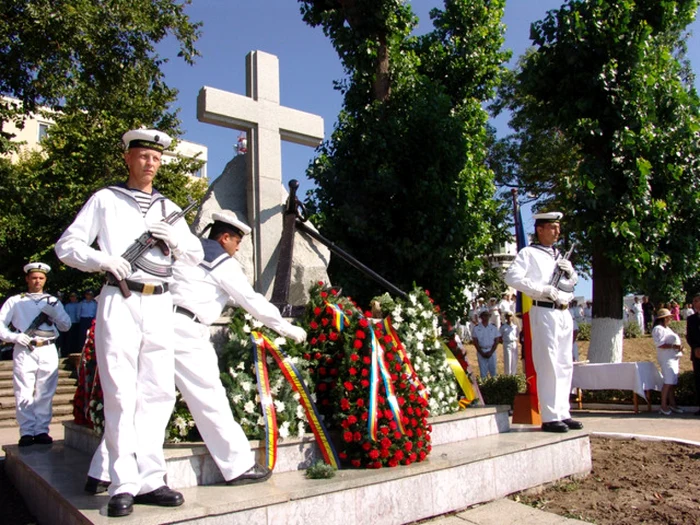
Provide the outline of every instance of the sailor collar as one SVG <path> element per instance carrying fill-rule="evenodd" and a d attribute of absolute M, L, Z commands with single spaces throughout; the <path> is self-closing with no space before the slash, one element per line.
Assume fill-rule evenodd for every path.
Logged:
<path fill-rule="evenodd" d="M 133 193 L 132 189 L 128 188 L 125 183 L 121 183 L 116 185 L 108 186 L 108 188 L 116 193 L 122 194 L 126 196 L 135 201 L 136 200 Z M 157 189 L 153 188 L 151 195 L 151 206 L 155 203 L 160 200 L 165 200 L 165 198 Z M 146 193 L 141 191 L 145 195 L 149 195 Z"/>
<path fill-rule="evenodd" d="M 211 271 L 227 260 L 231 258 L 231 257 L 217 241 L 212 239 L 200 239 L 204 252 L 204 260 L 198 265 L 206 270 Z"/>
<path fill-rule="evenodd" d="M 556 259 L 560 256 L 560 252 L 556 246 L 546 247 L 538 243 L 534 243 L 530 245 L 530 247 L 535 248 L 546 253 Z"/>

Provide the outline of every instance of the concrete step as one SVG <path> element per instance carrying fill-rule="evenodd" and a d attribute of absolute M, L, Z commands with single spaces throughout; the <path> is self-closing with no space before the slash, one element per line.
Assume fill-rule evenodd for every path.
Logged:
<path fill-rule="evenodd" d="M 12 369 L 0 371 L 0 385 L 12 385 L 13 375 Z M 59 378 L 75 378 L 74 374 L 72 371 L 59 368 L 58 373 Z"/>
<path fill-rule="evenodd" d="M 60 380 L 56 390 L 56 394 L 71 394 L 71 396 L 75 393 L 77 386 L 77 380 L 70 378 L 64 378 L 63 385 Z M 0 384 L 0 398 L 9 397 L 14 397 L 14 392 L 11 384 L 8 389 L 8 387 Z"/>
<path fill-rule="evenodd" d="M 59 369 L 73 369 L 73 367 L 70 363 L 70 358 L 66 357 L 64 358 L 59 358 Z M 12 358 L 8 360 L 0 360 L 0 371 L 12 370 L 13 366 Z"/>
<path fill-rule="evenodd" d="M 72 422 L 74 418 L 72 411 L 64 414 L 57 415 L 55 410 L 50 424 L 54 424 L 66 422 Z M 12 419 L 6 419 L 0 420 L 0 429 L 11 428 L 18 428 L 17 420 L 13 417 Z"/>
<path fill-rule="evenodd" d="M 53 408 L 55 412 L 56 407 L 63 405 L 71 405 L 74 397 L 74 392 L 72 393 L 63 393 L 54 395 L 53 400 Z M 10 397 L 0 397 L 0 410 L 10 408 L 14 409 L 16 405 L 14 396 Z"/>
<path fill-rule="evenodd" d="M 431 442 L 433 446 L 459 442 L 466 439 L 473 439 L 507 432 L 510 428 L 507 406 L 493 406 L 491 407 L 474 408 L 454 414 L 431 418 Z M 173 488 L 183 488 L 224 482 L 220 472 L 204 444 L 200 443 L 190 443 L 168 444 L 165 449 L 169 485 Z M 290 438 L 279 443 L 275 473 L 287 472 L 306 468 L 322 457 L 313 437 L 310 435 L 302 439 Z M 86 427 L 67 422 L 63 425 L 66 446 L 75 448 L 92 455 L 99 444 L 99 439 L 92 430 Z M 260 463 L 265 463 L 264 442 L 250 441 Z"/>
<path fill-rule="evenodd" d="M 338 471 L 333 479 L 311 480 L 298 470 L 274 474 L 270 481 L 252 486 L 232 487 L 221 485 L 184 488 L 185 505 L 175 508 L 163 508 L 137 505 L 132 515 L 119 519 L 122 524 L 191 523 L 205 524 L 294 523 L 326 525 L 330 523 L 388 525 L 404 524 L 465 509 L 475 504 L 490 501 L 570 475 L 584 475 L 591 470 L 590 445 L 587 432 L 552 434 L 539 432 L 509 432 L 435 446 L 427 461 L 407 466 L 374 470 L 351 469 Z M 6 445 L 6 471 L 40 523 L 85 524 L 107 524 L 112 522 L 106 515 L 107 495 L 91 496 L 82 492 L 91 455 L 58 441 L 51 446 L 37 445 L 21 449 L 15 445 Z"/>
<path fill-rule="evenodd" d="M 16 414 L 14 408 L 2 408 L 0 411 L 0 424 L 5 427 L 10 426 L 16 426 Z M 72 420 L 73 405 L 71 404 L 53 405 L 52 422 L 57 422 L 59 416 L 67 416 L 69 415 Z"/>

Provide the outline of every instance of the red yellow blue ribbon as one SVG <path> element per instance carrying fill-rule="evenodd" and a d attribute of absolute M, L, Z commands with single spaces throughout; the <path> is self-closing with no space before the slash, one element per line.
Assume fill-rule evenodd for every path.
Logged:
<path fill-rule="evenodd" d="M 334 447 L 328 436 L 328 433 L 320 418 L 319 414 L 306 385 L 297 369 L 289 356 L 275 345 L 271 340 L 261 333 L 255 331 L 250 334 L 255 347 L 255 364 L 261 403 L 263 407 L 266 430 L 266 457 L 268 461 L 268 468 L 272 469 L 276 460 L 278 431 L 277 432 L 276 416 L 270 390 L 265 358 L 265 352 L 269 351 L 292 388 L 300 396 L 299 401 L 305 412 L 307 420 L 315 438 L 325 462 L 335 468 L 339 468 L 340 462 Z"/>
<path fill-rule="evenodd" d="M 405 347 L 399 338 L 391 322 L 390 317 L 387 316 L 383 322 L 385 332 L 391 339 L 395 350 L 401 359 L 408 372 L 409 380 L 415 387 L 420 396 L 427 400 L 429 396 L 426 388 L 422 383 L 411 362 L 406 352 Z"/>
<path fill-rule="evenodd" d="M 385 388 L 386 398 L 392 413 L 393 417 L 397 424 L 397 429 L 401 434 L 405 434 L 405 430 L 402 422 L 402 414 L 391 378 L 390 372 L 387 367 L 384 355 L 384 350 L 374 334 L 374 330 L 370 329 L 371 337 L 371 355 L 370 388 L 368 430 L 371 441 L 377 441 L 378 419 L 378 395 L 379 379 L 381 378 Z"/>
<path fill-rule="evenodd" d="M 333 325 L 339 333 L 343 331 L 343 328 L 349 326 L 349 321 L 346 315 L 340 307 L 336 304 L 331 303 L 327 301 L 325 304 L 333 310 Z"/>
<path fill-rule="evenodd" d="M 277 440 L 278 432 L 277 421 L 269 381 L 269 377 L 266 362 L 266 345 L 259 343 L 256 338 L 257 332 L 251 334 L 255 349 L 254 354 L 254 364 L 257 381 L 257 387 L 263 412 L 263 417 L 265 425 L 265 455 L 267 467 L 272 470 L 275 465 L 277 457 Z"/>

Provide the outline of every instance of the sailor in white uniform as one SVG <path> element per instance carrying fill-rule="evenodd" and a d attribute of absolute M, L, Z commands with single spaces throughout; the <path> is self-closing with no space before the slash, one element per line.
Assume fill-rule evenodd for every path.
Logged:
<path fill-rule="evenodd" d="M 203 259 L 203 250 L 198 238 L 191 233 L 184 218 L 170 225 L 162 219 L 181 209 L 153 188 L 153 180 L 161 164 L 162 151 L 170 145 L 171 139 L 162 131 L 139 129 L 124 133 L 125 159 L 130 176 L 124 185 L 107 187 L 93 194 L 56 244 L 56 253 L 65 264 L 87 272 L 108 271 L 108 283 L 102 288 L 96 317 L 95 345 L 104 398 L 106 446 L 109 450 L 111 486 L 108 516 L 125 516 L 132 512 L 134 503 L 174 506 L 183 504 L 183 496 L 164 485 L 165 463 L 162 449 L 165 429 L 174 405 L 173 303 L 168 289 L 172 276 L 173 256 L 183 264 L 196 265 Z M 152 248 L 131 264 L 122 256 L 129 246 L 147 230 L 168 246 L 164 249 Z M 127 298 L 114 283 L 123 280 L 131 293 Z M 100 249 L 91 247 L 96 240 Z"/>
<path fill-rule="evenodd" d="M 62 304 L 57 298 L 43 292 L 47 274 L 50 270 L 49 266 L 40 262 L 34 262 L 23 266 L 28 292 L 9 297 L 0 310 L 0 338 L 4 341 L 14 343 L 13 358 L 13 383 L 16 406 L 16 416 L 20 430 L 19 446 L 23 447 L 35 444 L 51 444 L 53 440 L 49 434 L 49 426 L 52 416 L 52 400 L 56 390 L 58 379 L 58 352 L 55 343 L 60 331 L 65 332 L 71 328 L 71 321 Z"/>
<path fill-rule="evenodd" d="M 220 379 L 217 354 L 210 341 L 209 326 L 219 318 L 223 309 L 231 300 L 274 331 L 299 343 L 305 341 L 306 333 L 303 328 L 293 325 L 282 318 L 278 309 L 251 287 L 238 261 L 233 258 L 243 237 L 251 231 L 250 227 L 238 220 L 233 212 L 225 211 L 213 214 L 208 239 L 201 239 L 205 258 L 196 268 L 176 262 L 173 268 L 174 278 L 171 288 L 176 317 L 175 326 L 175 383 L 182 395 L 211 454 L 229 485 L 238 485 L 264 481 L 270 477 L 271 471 L 265 466 L 255 463 L 249 443 L 240 425 L 234 420 L 225 391 Z M 85 490 L 94 494 L 103 491 L 109 480 L 105 459 L 105 449 L 102 444 L 93 457 Z"/>
<path fill-rule="evenodd" d="M 577 275 L 570 261 L 563 258 L 557 248 L 553 246 L 560 234 L 560 212 L 534 214 L 537 242 L 520 250 L 505 276 L 505 283 L 529 296 L 534 300 L 529 315 L 532 328 L 532 346 L 533 362 L 537 376 L 537 387 L 542 419 L 542 430 L 550 432 L 566 432 L 570 429 L 582 429 L 583 425 L 569 416 L 569 397 L 573 372 L 572 351 L 573 323 L 571 315 L 566 310 L 572 298 Z M 552 275 L 560 269 L 564 274 L 557 287 L 550 285 Z"/>

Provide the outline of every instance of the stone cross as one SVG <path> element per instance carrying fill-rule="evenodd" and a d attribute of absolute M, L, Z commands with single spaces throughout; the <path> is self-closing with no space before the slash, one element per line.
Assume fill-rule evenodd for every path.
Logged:
<path fill-rule="evenodd" d="M 281 140 L 317 147 L 323 140 L 323 121 L 322 117 L 280 105 L 279 72 L 279 62 L 276 56 L 260 51 L 251 51 L 246 57 L 246 96 L 240 95 L 204 86 L 199 92 L 197 104 L 197 116 L 200 121 L 247 132 L 248 136 L 247 168 L 248 172 L 247 203 L 249 224 L 252 228 L 254 248 L 255 287 L 258 292 L 270 296 L 276 268 L 283 223 L 283 208 L 286 197 L 281 175 Z"/>

